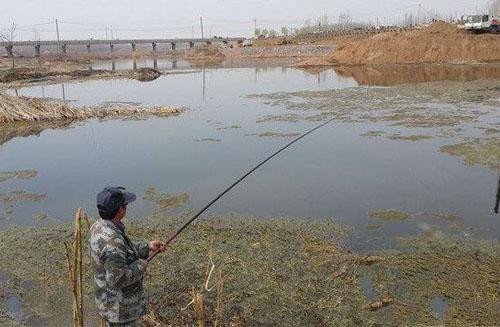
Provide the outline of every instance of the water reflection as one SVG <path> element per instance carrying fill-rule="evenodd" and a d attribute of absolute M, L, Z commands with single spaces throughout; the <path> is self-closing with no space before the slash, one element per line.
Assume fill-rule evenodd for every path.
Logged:
<path fill-rule="evenodd" d="M 66 102 L 66 98 L 65 85 L 64 83 L 61 83 L 61 87 L 62 97 L 63 102 Z"/>
<path fill-rule="evenodd" d="M 360 85 L 368 85 L 389 86 L 410 83 L 441 81 L 468 81 L 480 79 L 493 79 L 500 78 L 500 64 L 454 65 L 446 64 L 440 65 L 434 64 L 432 65 L 389 65 L 367 66 L 349 66 L 331 67 L 327 66 L 300 68 L 305 73 L 315 76 L 318 85 L 324 84 L 331 75 L 337 78 L 353 79 Z M 141 59 L 126 59 L 106 61 L 97 61 L 91 64 L 90 69 L 99 70 L 136 70 L 140 68 L 152 68 L 162 70 L 170 70 L 198 68 L 202 69 L 211 68 L 224 68 L 229 63 L 223 62 L 210 64 L 190 63 L 186 60 L 175 58 L 155 58 Z M 269 70 L 277 67 L 259 66 L 253 68 L 254 72 L 254 82 L 259 82 L 259 75 L 266 74 Z M 290 68 L 286 66 L 278 66 L 284 75 Z"/>
<path fill-rule="evenodd" d="M 38 136 L 45 130 L 52 129 L 63 129 L 67 128 L 75 122 L 71 120 L 64 120 L 66 121 L 48 122 L 29 122 L 31 123 L 23 122 L 3 124 L 0 130 L 0 146 L 10 141 L 15 138 L 21 137 Z"/>
<path fill-rule="evenodd" d="M 437 319 L 442 320 L 443 320 L 448 309 L 448 303 L 446 299 L 441 296 L 437 295 L 431 298 L 429 302 L 429 308 L 430 306 L 432 316 Z"/>
<path fill-rule="evenodd" d="M 172 74 L 163 76 L 153 83 L 144 84 L 126 80 L 89 81 L 82 83 L 65 83 L 27 87 L 6 91 L 19 96 L 31 96 L 72 101 L 74 105 L 98 105 L 108 102 L 126 102 L 158 104 L 158 102 L 148 100 L 155 98 L 167 105 L 177 104 L 188 107 L 191 103 L 183 100 L 194 99 L 198 93 L 202 101 L 206 101 L 209 96 L 219 96 L 231 89 L 235 91 L 239 88 L 236 84 L 241 83 L 248 91 L 244 94 L 265 93 L 273 90 L 286 91 L 292 91 L 308 89 L 313 90 L 323 90 L 357 86 L 352 78 L 343 77 L 336 74 L 334 70 L 330 70 L 314 75 L 289 67 L 259 67 L 232 69 L 219 68 L 202 68 L 198 70 L 192 70 L 184 71 L 180 74 Z M 127 67 L 124 63 L 130 64 L 133 69 L 138 69 L 149 63 L 154 66 L 154 61 L 149 62 L 138 60 L 118 61 L 113 60 L 105 64 L 116 70 Z M 182 103 L 163 102 L 166 98 L 172 100 L 180 99 L 179 93 L 183 95 Z M 169 62 L 172 67 L 183 65 L 182 61 L 174 60 Z M 240 75 L 241 79 L 232 79 L 228 82 L 224 77 Z M 127 85 L 128 92 L 119 92 L 120 85 Z M 211 91 L 213 82 L 218 84 L 217 90 Z M 142 92 L 147 92 L 147 96 L 136 91 L 140 85 Z M 93 66 L 93 69 L 103 69 L 102 62 L 99 66 Z M 158 68 L 163 66 L 162 60 L 157 60 Z M 102 88 L 91 86 L 97 84 L 106 85 Z M 199 93 L 191 92 L 198 86 Z M 167 98 L 159 97 L 163 93 Z M 87 86 L 92 89 L 86 90 Z"/>
<path fill-rule="evenodd" d="M 186 61 L 175 58 L 155 58 L 147 58 L 119 59 L 96 61 L 92 63 L 89 68 L 95 70 L 110 70 L 114 71 L 125 70 L 136 70 L 140 68 L 153 68 L 159 70 L 164 70 L 187 69 L 192 68 L 192 65 Z"/>
<path fill-rule="evenodd" d="M 167 74 L 147 84 L 132 80 L 94 80 L 72 83 L 60 84 L 30 87 L 17 90 L 19 95 L 73 98 L 75 105 L 88 106 L 99 105 L 105 102 L 132 102 L 147 105 L 175 105 L 189 108 L 186 113 L 175 118 L 128 121 L 115 120 L 71 125 L 70 121 L 58 125 L 37 123 L 6 126 L 0 130 L 0 171 L 31 169 L 39 172 L 37 178 L 24 181 L 8 181 L 1 184 L 5 191 L 25 189 L 48 195 L 42 202 L 15 206 L 12 221 L 26 226 L 36 224 L 33 216 L 40 212 L 61 220 L 71 217 L 76 207 L 85 207 L 94 214 L 94 195 L 103 184 L 124 185 L 140 194 L 150 187 L 155 187 L 163 193 L 190 193 L 190 198 L 186 208 L 194 210 L 206 204 L 220 188 L 225 186 L 259 159 L 282 145 L 287 139 L 250 136 L 268 132 L 295 133 L 310 129 L 314 123 L 303 121 L 292 123 L 272 121 L 257 123 L 263 116 L 290 114 L 284 107 L 270 106 L 246 95 L 276 92 L 317 91 L 358 86 L 352 78 L 340 76 L 333 70 L 326 70 L 315 75 L 291 68 L 273 67 L 231 69 L 207 68 L 191 74 Z M 500 221 L 491 218 L 492 182 L 498 175 L 486 169 L 471 169 L 456 159 L 436 152 L 443 140 L 434 139 L 409 145 L 402 142 L 374 141 L 358 136 L 370 129 L 387 131 L 393 127 L 375 123 L 371 125 L 335 122 L 309 138 L 258 173 L 213 208 L 213 214 L 236 213 L 255 216 L 338 217 L 344 223 L 355 226 L 352 239 L 356 248 L 384 246 L 393 235 L 400 236 L 418 232 L 414 221 L 385 225 L 374 231 L 381 239 L 366 245 L 368 231 L 363 226 L 374 221 L 366 215 L 373 209 L 397 208 L 409 213 L 428 212 L 453 212 L 463 217 L 465 228 L 480 228 L 474 235 L 497 237 Z M 152 206 L 139 199 L 130 212 L 132 218 L 151 214 Z M 198 139 L 217 139 L 221 142 L 193 142 Z M 75 127 L 67 130 L 42 130 L 69 126 Z M 12 140 L 17 136 L 39 136 Z"/>
<path fill-rule="evenodd" d="M 479 64 L 477 65 L 391 65 L 369 66 L 348 66 L 336 67 L 335 72 L 341 76 L 352 77 L 361 85 L 371 85 L 388 86 L 401 84 L 427 82 L 440 81 L 468 81 L 482 79 L 496 79 L 500 78 L 500 64 Z"/>

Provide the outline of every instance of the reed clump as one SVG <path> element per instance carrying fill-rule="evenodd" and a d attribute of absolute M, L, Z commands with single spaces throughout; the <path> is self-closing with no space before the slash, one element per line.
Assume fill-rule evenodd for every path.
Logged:
<path fill-rule="evenodd" d="M 115 104 L 96 107 L 86 107 L 76 108 L 63 101 L 47 100 L 21 96 L 13 96 L 0 93 L 0 124 L 26 121 L 53 121 L 76 120 L 85 120 L 95 118 L 99 119 L 116 118 L 138 118 L 151 116 L 164 117 L 178 114 L 183 111 L 178 108 L 163 106 L 142 107 L 131 105 L 121 105 Z"/>
<path fill-rule="evenodd" d="M 195 321 L 199 327 L 204 327 L 208 324 L 214 327 L 218 327 L 223 326 L 223 302 L 224 304 L 223 287 L 224 283 L 221 269 L 218 270 L 215 285 L 211 287 L 209 286 L 213 275 L 216 269 L 213 259 L 213 249 L 212 251 L 213 241 L 211 241 L 211 245 L 208 256 L 208 261 L 205 276 L 206 276 L 205 281 L 199 289 L 192 288 L 190 294 L 192 299 L 182 311 L 187 310 L 191 305 L 193 308 Z M 205 299 L 214 289 L 216 290 L 215 295 L 215 302 L 214 311 L 211 315 L 207 310 L 208 310 L 205 305 Z M 213 320 L 210 322 L 208 317 L 213 317 Z"/>
<path fill-rule="evenodd" d="M 86 213 L 81 208 L 77 210 L 75 217 L 73 239 L 70 246 L 66 241 L 63 243 L 68 267 L 68 278 L 72 296 L 73 304 L 72 308 L 73 316 L 73 326 L 78 327 L 84 327 L 83 295 L 83 250 L 84 246 L 82 241 L 86 236 L 90 228 L 90 222 Z M 85 223 L 86 230 L 82 231 L 82 224 Z"/>

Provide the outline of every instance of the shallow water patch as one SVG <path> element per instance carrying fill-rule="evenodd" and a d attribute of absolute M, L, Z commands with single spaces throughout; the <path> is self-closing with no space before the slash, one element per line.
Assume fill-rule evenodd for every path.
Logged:
<path fill-rule="evenodd" d="M 435 295 L 430 299 L 429 303 L 429 307 L 431 311 L 434 318 L 441 320 L 443 320 L 448 309 L 448 303 L 446 299 L 439 295 Z"/>

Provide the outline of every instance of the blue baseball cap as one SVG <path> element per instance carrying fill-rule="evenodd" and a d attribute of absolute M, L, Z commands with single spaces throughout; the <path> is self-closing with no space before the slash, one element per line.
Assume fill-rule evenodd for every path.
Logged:
<path fill-rule="evenodd" d="M 134 193 L 127 192 L 124 187 L 107 187 L 97 195 L 97 207 L 100 212 L 111 213 L 117 210 L 121 207 L 135 201 L 137 197 Z"/>

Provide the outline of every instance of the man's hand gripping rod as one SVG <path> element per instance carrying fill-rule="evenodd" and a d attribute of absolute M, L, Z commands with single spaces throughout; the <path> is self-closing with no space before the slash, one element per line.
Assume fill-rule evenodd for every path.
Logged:
<path fill-rule="evenodd" d="M 227 188 L 214 199 L 210 202 L 195 215 L 186 223 L 173 234 L 165 243 L 165 246 L 169 244 L 202 214 L 222 197 L 247 177 L 280 153 L 289 147 L 303 138 L 324 126 L 336 119 L 337 118 L 333 118 L 319 125 L 298 137 L 275 152 L 257 165 L 237 180 Z M 147 262 L 149 262 L 154 258 L 160 253 L 160 249 L 155 251 L 148 257 Z"/>

